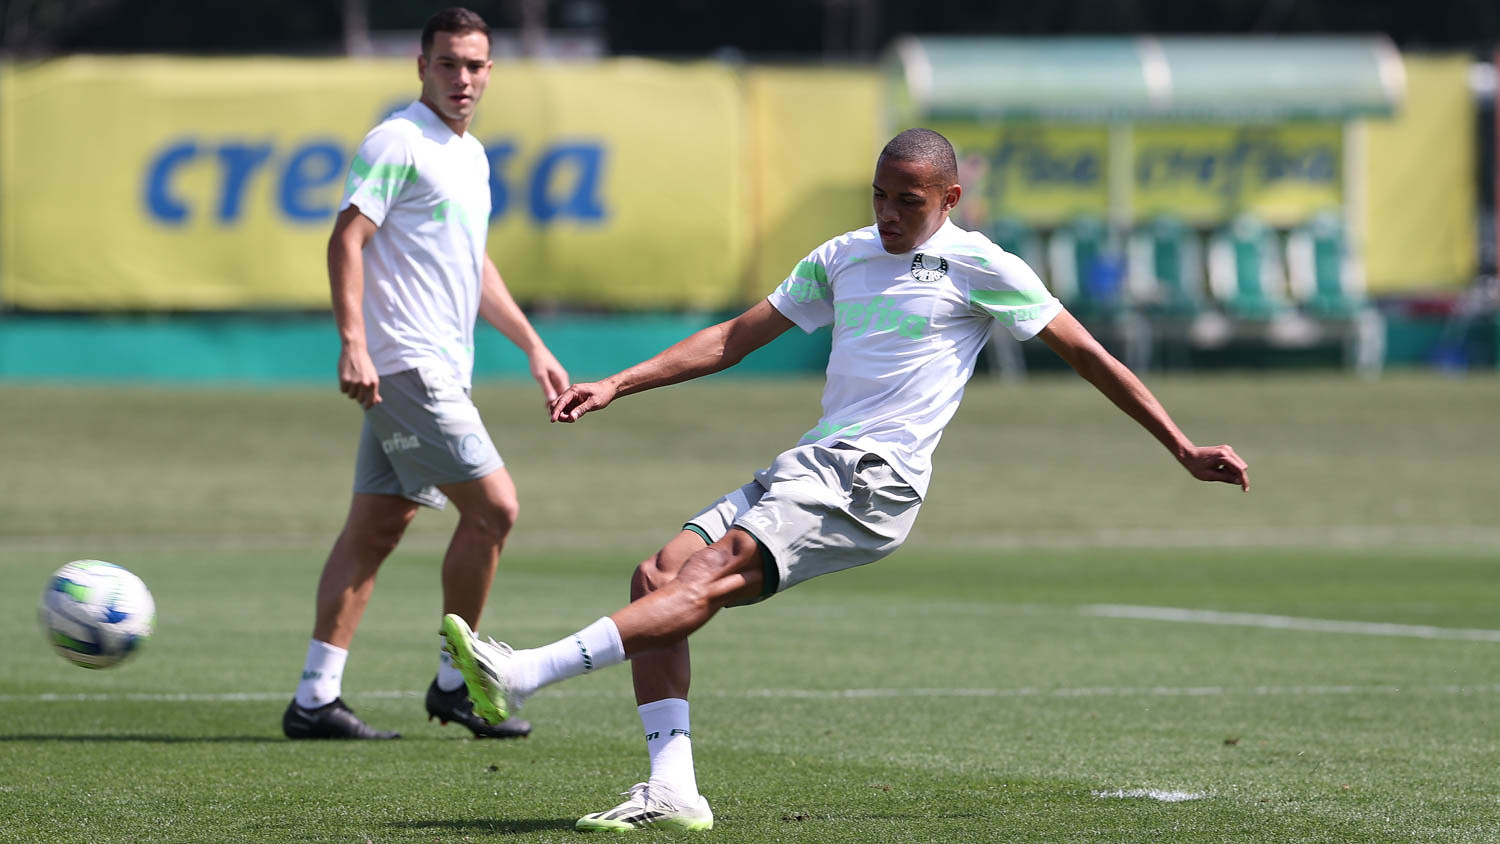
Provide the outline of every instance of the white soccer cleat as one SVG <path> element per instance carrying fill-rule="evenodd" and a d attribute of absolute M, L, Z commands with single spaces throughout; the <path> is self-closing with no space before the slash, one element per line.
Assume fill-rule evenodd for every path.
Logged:
<path fill-rule="evenodd" d="M 660 798 L 651 791 L 648 783 L 637 783 L 624 793 L 626 800 L 613 808 L 603 812 L 590 814 L 578 820 L 575 827 L 580 830 L 604 830 L 623 831 L 655 826 L 692 831 L 705 831 L 713 828 L 713 814 L 706 799 L 700 795 L 693 806 L 681 806 L 669 799 Z"/>
<path fill-rule="evenodd" d="M 512 688 L 505 670 L 515 651 L 508 645 L 489 639 L 481 640 L 460 616 L 449 613 L 443 618 L 442 631 L 448 652 L 452 658 L 454 666 L 462 673 L 475 713 L 489 724 L 498 724 L 517 712 L 524 701 Z"/>

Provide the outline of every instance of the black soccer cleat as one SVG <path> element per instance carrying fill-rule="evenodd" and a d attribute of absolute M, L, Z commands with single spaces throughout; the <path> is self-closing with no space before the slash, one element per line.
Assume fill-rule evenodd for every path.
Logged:
<path fill-rule="evenodd" d="M 434 678 L 426 693 L 426 707 L 430 720 L 435 717 L 444 725 L 451 721 L 458 723 L 470 730 L 476 738 L 525 738 L 531 731 L 531 725 L 527 720 L 511 718 L 492 725 L 486 722 L 476 714 L 466 688 L 463 684 L 451 691 L 442 691 Z"/>
<path fill-rule="evenodd" d="M 319 708 L 308 709 L 298 705 L 295 699 L 288 705 L 283 717 L 283 731 L 288 739 L 395 739 L 401 737 L 398 732 L 374 729 L 355 715 L 351 709 L 339 697 L 332 702 Z"/>

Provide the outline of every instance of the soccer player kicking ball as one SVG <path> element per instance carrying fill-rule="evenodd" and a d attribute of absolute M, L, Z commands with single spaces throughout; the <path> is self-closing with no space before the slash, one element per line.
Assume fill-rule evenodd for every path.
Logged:
<path fill-rule="evenodd" d="M 393 739 L 397 732 L 375 729 L 357 717 L 341 698 L 341 679 L 350 644 L 373 591 L 378 570 L 422 505 L 439 508 L 452 499 L 460 515 L 441 570 L 444 611 L 478 621 L 518 508 L 516 489 L 470 397 L 475 316 L 482 316 L 525 352 L 548 403 L 568 384 L 567 375 L 517 306 L 485 249 L 490 210 L 489 167 L 483 145 L 467 130 L 491 72 L 489 28 L 477 14 L 455 6 L 431 16 L 423 30 L 418 68 L 421 97 L 370 130 L 355 156 L 327 252 L 334 312 L 342 343 L 338 372 L 341 391 L 365 408 L 348 520 L 325 564 L 317 590 L 315 623 L 300 682 L 283 716 L 283 732 L 290 739 Z M 424 699 L 429 719 L 462 724 L 478 737 L 508 738 L 528 735 L 531 726 L 520 720 L 491 725 L 474 715 L 461 675 L 440 652 L 438 671 Z"/>
<path fill-rule="evenodd" d="M 681 533 L 635 570 L 630 605 L 549 646 L 520 651 L 476 636 L 455 614 L 444 617 L 444 638 L 480 716 L 497 721 L 511 715 L 541 687 L 629 659 L 650 760 L 650 777 L 627 792 L 625 802 L 577 821 L 580 829 L 626 829 L 656 824 L 688 829 L 711 829 L 713 814 L 697 788 L 691 750 L 688 637 L 723 607 L 757 602 L 807 579 L 879 560 L 900 546 L 913 525 L 929 482 L 931 457 L 996 322 L 1020 340 L 1038 336 L 1081 375 L 1162 443 L 1194 478 L 1249 487 L 1247 464 L 1227 445 L 1197 447 L 1181 432 L 1145 386 L 1102 347 L 1054 298 L 1022 260 L 947 219 L 962 194 L 952 145 L 935 131 L 914 128 L 896 135 L 878 157 L 873 184 L 874 225 L 836 237 L 818 248 L 766 299 L 734 319 L 700 331 L 656 356 L 597 383 L 574 384 L 551 404 L 552 421 L 573 422 L 623 396 L 724 370 L 794 325 L 808 332 L 832 324 L 833 340 L 818 425 L 744 485 L 688 521 Z"/>

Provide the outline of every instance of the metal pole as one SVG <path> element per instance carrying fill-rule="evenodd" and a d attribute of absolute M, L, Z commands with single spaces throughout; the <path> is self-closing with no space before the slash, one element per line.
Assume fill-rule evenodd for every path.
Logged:
<path fill-rule="evenodd" d="M 520 51 L 522 56 L 528 58 L 537 58 L 543 54 L 546 37 L 546 12 L 547 0 L 522 0 L 521 6 L 520 37 Z"/>
<path fill-rule="evenodd" d="M 345 54 L 351 56 L 367 56 L 373 54 L 373 45 L 370 34 L 368 11 L 368 0 L 343 0 L 342 7 L 343 41 Z"/>

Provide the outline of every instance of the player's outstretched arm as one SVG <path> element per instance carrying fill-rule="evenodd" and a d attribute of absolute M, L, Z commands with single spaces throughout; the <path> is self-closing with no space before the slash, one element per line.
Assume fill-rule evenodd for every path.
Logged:
<path fill-rule="evenodd" d="M 483 269 L 480 306 L 480 315 L 491 324 L 527 355 L 532 376 L 542 389 L 545 404 L 549 406 L 570 383 L 568 374 L 547 347 L 514 300 L 492 260 L 486 255 Z"/>
<path fill-rule="evenodd" d="M 1239 485 L 1245 492 L 1249 489 L 1248 466 L 1229 445 L 1197 447 L 1181 432 L 1155 397 L 1133 373 L 1109 353 L 1071 314 L 1064 310 L 1037 335 L 1076 371 L 1162 443 L 1196 479 Z"/>
<path fill-rule="evenodd" d="M 689 380 L 729 368 L 791 327 L 793 322 L 774 308 L 768 301 L 762 300 L 737 317 L 697 332 L 647 360 L 600 381 L 574 385 L 563 392 L 551 405 L 552 422 L 574 422 L 587 413 L 605 408 L 617 397 Z"/>

